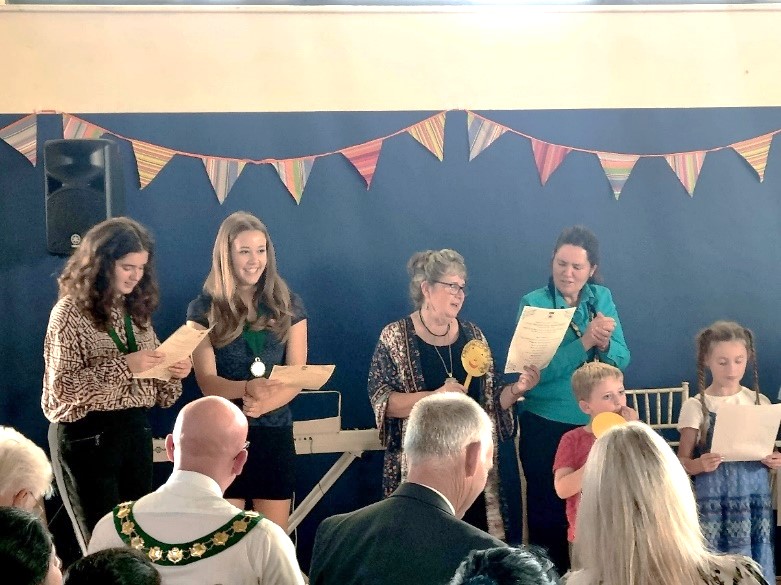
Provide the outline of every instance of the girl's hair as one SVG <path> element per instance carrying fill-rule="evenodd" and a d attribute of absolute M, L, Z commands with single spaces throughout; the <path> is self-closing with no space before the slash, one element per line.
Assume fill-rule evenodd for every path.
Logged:
<path fill-rule="evenodd" d="M 48 574 L 53 552 L 53 546 L 51 536 L 38 518 L 30 512 L 19 508 L 9 507 L 2 507 L 0 511 L 0 564 L 4 577 L 3 581 L 17 585 L 41 585 Z"/>
<path fill-rule="evenodd" d="M 102 222 L 92 227 L 85 235 L 80 245 L 69 259 L 58 279 L 60 298 L 70 295 L 81 312 L 89 317 L 98 329 L 107 329 L 110 324 L 111 309 L 114 303 L 115 292 L 111 286 L 115 265 L 118 260 L 131 253 L 147 252 L 149 257 L 141 279 L 132 291 L 124 297 L 125 309 L 139 328 L 146 329 L 159 302 L 159 292 L 154 265 L 154 241 L 148 230 L 136 221 L 126 217 L 117 217 Z"/>
<path fill-rule="evenodd" d="M 599 246 L 599 242 L 594 233 L 587 228 L 581 225 L 576 225 L 564 229 L 557 238 L 553 251 L 552 258 L 556 254 L 561 247 L 565 245 L 570 245 L 582 248 L 586 251 L 588 260 L 591 265 L 596 267 L 594 273 L 588 280 L 589 284 L 600 283 L 602 280 L 599 271 L 600 257 Z"/>
<path fill-rule="evenodd" d="M 251 326 L 252 330 L 270 329 L 280 341 L 286 341 L 291 325 L 292 316 L 290 291 L 287 285 L 277 272 L 274 248 L 266 226 L 256 217 L 246 212 L 235 212 L 226 218 L 221 224 L 214 244 L 211 269 L 204 285 L 204 291 L 211 296 L 212 302 L 208 315 L 209 323 L 214 327 L 210 334 L 211 343 L 216 347 L 223 347 L 238 337 L 242 332 L 248 312 L 248 308 L 240 297 L 236 277 L 231 259 L 231 250 L 234 241 L 239 234 L 246 231 L 261 231 L 266 238 L 267 254 L 267 263 L 253 294 L 253 303 L 261 302 L 264 310 L 259 312 Z"/>
<path fill-rule="evenodd" d="M 415 309 L 421 309 L 424 299 L 420 285 L 425 281 L 432 283 L 442 280 L 447 274 L 456 274 L 466 280 L 467 272 L 463 256 L 452 249 L 443 249 L 438 251 L 428 250 L 415 253 L 407 263 L 407 269 L 410 276 L 409 290 L 411 299 Z"/>
<path fill-rule="evenodd" d="M 586 462 L 582 483 L 582 498 L 579 506 L 575 549 L 583 567 L 568 580 L 568 585 L 656 585 L 663 582 L 684 585 L 702 584 L 702 577 L 717 559 L 707 548 L 700 528 L 697 507 L 688 476 L 670 447 L 655 431 L 641 422 L 630 422 L 607 431 L 593 446 Z"/>
<path fill-rule="evenodd" d="M 702 421 L 699 433 L 699 447 L 704 450 L 706 443 L 706 436 L 710 421 L 708 409 L 705 400 L 706 379 L 705 372 L 705 363 L 715 344 L 721 342 L 742 341 L 746 346 L 748 362 L 752 364 L 754 381 L 752 387 L 755 392 L 755 404 L 760 404 L 760 391 L 758 381 L 758 368 L 756 351 L 753 331 L 735 322 L 729 321 L 717 321 L 697 334 L 696 338 L 699 396 L 702 413 Z"/>

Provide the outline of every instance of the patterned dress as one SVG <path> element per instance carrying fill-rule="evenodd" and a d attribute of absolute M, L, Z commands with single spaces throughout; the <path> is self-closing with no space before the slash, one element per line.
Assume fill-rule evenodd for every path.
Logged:
<path fill-rule="evenodd" d="M 693 479 L 700 512 L 701 526 L 708 545 L 714 550 L 721 552 L 741 554 L 752 558 L 760 564 L 767 580 L 775 583 L 773 544 L 775 525 L 773 521 L 769 469 L 759 461 L 723 462 L 714 472 L 697 474 Z M 708 428 L 706 449 L 710 450 L 717 413 L 709 412 L 710 424 Z"/>
<path fill-rule="evenodd" d="M 383 479 L 384 497 L 390 496 L 407 474 L 401 458 L 402 443 L 407 420 L 386 416 L 387 403 L 391 392 L 410 393 L 427 390 L 422 368 L 420 351 L 412 320 L 408 317 L 385 326 L 382 331 L 371 362 L 368 380 L 368 391 L 382 443 L 385 447 Z M 478 385 L 477 399 L 494 423 L 494 465 L 489 474 L 485 490 L 486 516 L 489 533 L 500 540 L 505 538 L 505 515 L 506 509 L 499 479 L 498 453 L 497 442 L 513 436 L 515 420 L 511 409 L 503 410 L 499 403 L 499 392 L 495 393 L 495 370 L 492 362 L 488 374 L 471 382 Z M 482 332 L 475 324 L 458 320 L 460 332 L 467 340 L 475 339 L 486 341 Z M 453 358 L 460 362 L 460 353 Z"/>

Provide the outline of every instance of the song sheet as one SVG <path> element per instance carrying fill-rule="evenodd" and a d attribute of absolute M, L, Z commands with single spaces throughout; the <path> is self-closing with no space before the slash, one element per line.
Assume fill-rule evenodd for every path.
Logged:
<path fill-rule="evenodd" d="M 195 327 L 188 323 L 178 329 L 155 350 L 164 353 L 165 357 L 162 363 L 148 370 L 134 374 L 134 378 L 140 378 L 145 379 L 154 378 L 166 381 L 170 380 L 171 376 L 168 368 L 174 364 L 189 357 L 210 330 L 201 326 Z"/>
<path fill-rule="evenodd" d="M 524 367 L 532 365 L 542 369 L 548 365 L 555 354 L 563 338 L 575 312 L 575 307 L 564 309 L 551 309 L 526 306 L 523 310 L 515 330 L 510 346 L 504 373 L 522 372 Z"/>
<path fill-rule="evenodd" d="M 711 448 L 711 452 L 720 454 L 727 461 L 759 461 L 773 452 L 777 434 L 781 423 L 781 404 L 773 405 L 723 405 L 718 409 Z"/>
<path fill-rule="evenodd" d="M 274 365 L 268 379 L 273 380 L 277 380 L 285 384 L 309 390 L 318 390 L 326 383 L 333 373 L 335 369 L 335 365 L 296 365 L 286 366 Z"/>

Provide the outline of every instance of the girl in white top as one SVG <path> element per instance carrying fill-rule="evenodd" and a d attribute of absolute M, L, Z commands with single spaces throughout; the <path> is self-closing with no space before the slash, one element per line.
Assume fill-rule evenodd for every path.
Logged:
<path fill-rule="evenodd" d="M 724 462 L 720 454 L 709 451 L 718 410 L 725 405 L 751 405 L 770 404 L 768 398 L 759 392 L 756 355 L 753 332 L 735 322 L 719 321 L 698 333 L 696 340 L 699 389 L 699 395 L 683 402 L 678 424 L 681 437 L 678 456 L 687 472 L 693 476 L 695 492 L 700 513 L 700 522 L 709 547 L 716 551 L 742 554 L 751 557 L 761 565 L 768 582 L 775 582 L 773 554 L 774 523 L 772 517 L 769 468 L 781 468 L 781 453 L 773 452 L 760 461 Z M 741 381 L 750 362 L 753 367 L 754 379 L 753 390 L 742 386 Z M 706 387 L 706 368 L 712 376 L 711 384 Z"/>

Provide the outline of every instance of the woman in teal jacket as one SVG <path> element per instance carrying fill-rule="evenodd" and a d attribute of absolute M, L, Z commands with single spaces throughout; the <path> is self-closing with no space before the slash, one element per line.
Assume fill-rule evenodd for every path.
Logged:
<path fill-rule="evenodd" d="M 553 252 L 551 277 L 547 286 L 530 292 L 521 299 L 519 313 L 527 306 L 547 308 L 577 307 L 571 323 L 551 363 L 542 371 L 539 384 L 526 394 L 519 418 L 520 433 L 519 454 L 527 484 L 527 516 L 530 542 L 545 547 L 561 572 L 569 566 L 565 502 L 556 496 L 553 481 L 553 461 L 561 436 L 568 431 L 588 423 L 588 416 L 582 412 L 573 394 L 570 381 L 573 372 L 585 362 L 599 360 L 623 369 L 629 364 L 630 356 L 616 308 L 609 289 L 598 284 L 599 246 L 596 236 L 584 226 L 566 228 L 560 235 Z"/>

